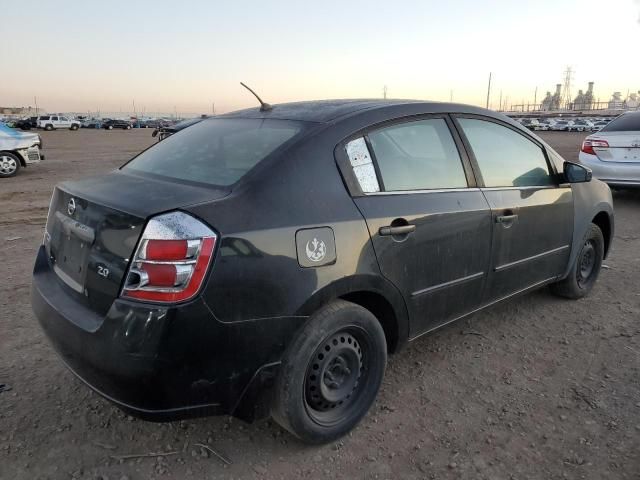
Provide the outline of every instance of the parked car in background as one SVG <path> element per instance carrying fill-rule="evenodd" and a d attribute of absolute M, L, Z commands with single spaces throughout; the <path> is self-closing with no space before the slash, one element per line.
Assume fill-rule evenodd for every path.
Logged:
<path fill-rule="evenodd" d="M 538 119 L 538 123 L 534 129 L 534 130 L 539 131 L 545 131 L 549 130 L 550 126 L 550 121 L 547 119 Z"/>
<path fill-rule="evenodd" d="M 70 119 L 66 116 L 54 115 L 47 115 L 38 117 L 38 128 L 40 128 L 49 131 L 56 129 L 61 129 L 78 130 L 81 125 L 79 121 Z"/>
<path fill-rule="evenodd" d="M 131 122 L 125 120 L 115 119 L 110 119 L 102 123 L 102 128 L 107 130 L 118 129 L 124 129 L 128 130 L 132 128 Z"/>
<path fill-rule="evenodd" d="M 523 118 L 520 122 L 524 127 L 529 129 L 530 130 L 538 130 L 539 128 L 540 123 L 539 123 L 538 119 Z"/>
<path fill-rule="evenodd" d="M 596 121 L 593 126 L 592 131 L 599 131 L 606 126 L 609 122 L 610 121 Z"/>
<path fill-rule="evenodd" d="M 592 131 L 594 126 L 594 125 L 591 121 L 583 119 L 577 119 L 572 122 L 574 123 L 569 124 L 567 130 L 570 131 L 584 132 L 585 131 Z"/>
<path fill-rule="evenodd" d="M 161 141 L 170 136 L 186 128 L 196 124 L 208 117 L 204 114 L 203 116 L 185 120 L 172 125 L 162 126 L 155 129 L 152 133 L 152 137 L 158 137 L 158 141 Z"/>
<path fill-rule="evenodd" d="M 0 178 L 10 177 L 16 175 L 20 168 L 37 163 L 44 159 L 44 155 L 40 153 L 42 142 L 40 136 L 36 133 L 28 133 L 15 130 L 0 122 Z"/>
<path fill-rule="evenodd" d="M 26 119 L 21 119 L 14 122 L 13 124 L 13 128 L 18 128 L 22 130 L 31 130 L 32 126 L 32 121 L 28 118 L 24 118 Z"/>
<path fill-rule="evenodd" d="M 558 120 L 551 124 L 550 126 L 550 130 L 557 131 L 568 131 L 573 122 L 572 121 L 562 120 Z"/>
<path fill-rule="evenodd" d="M 229 414 L 249 420 L 270 415 L 285 428 L 308 443 L 328 443 L 348 433 L 370 409 L 382 382 L 388 355 L 422 335 L 513 296 L 550 284 L 555 294 L 576 300 L 590 293 L 611 244 L 614 218 L 610 189 L 583 166 L 569 162 L 519 124 L 493 111 L 463 105 L 412 101 L 344 100 L 264 106 L 200 120 L 141 153 L 121 168 L 108 174 L 59 184 L 53 191 L 43 242 L 37 254 L 32 282 L 32 305 L 40 324 L 67 366 L 96 391 L 132 414 L 153 420 L 212 414 Z"/>
<path fill-rule="evenodd" d="M 614 187 L 627 187 L 640 188 L 640 112 L 628 112 L 617 117 L 602 128 L 596 133 L 590 135 L 583 141 L 579 155 L 579 162 L 592 170 L 594 176 Z"/>
<path fill-rule="evenodd" d="M 102 122 L 104 121 L 103 119 L 95 118 L 85 119 L 81 124 L 81 128 L 85 128 L 92 129 L 101 128 Z"/>

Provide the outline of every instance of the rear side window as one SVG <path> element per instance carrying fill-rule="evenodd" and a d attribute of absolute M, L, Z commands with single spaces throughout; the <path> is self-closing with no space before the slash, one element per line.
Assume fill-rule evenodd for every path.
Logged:
<path fill-rule="evenodd" d="M 38 118 L 40 118 L 40 120 L 48 120 L 51 118 L 48 116 L 42 116 Z"/>
<path fill-rule="evenodd" d="M 371 132 L 368 137 L 376 158 L 385 191 L 394 191 L 457 188 L 468 187 L 461 159 L 448 127 L 444 119 L 428 119 L 399 124 Z"/>
<path fill-rule="evenodd" d="M 554 183 L 542 148 L 524 136 L 504 126 L 495 123 L 477 119 L 459 118 L 458 120 L 472 149 L 484 180 L 485 187 L 501 187 L 548 186 Z"/>
<path fill-rule="evenodd" d="M 141 154 L 122 168 L 126 170 L 134 170 L 176 179 L 222 186 L 227 186 L 236 182 L 252 168 L 267 156 L 286 143 L 302 131 L 302 123 L 282 120 L 258 119 L 208 119 L 187 128 L 169 137 Z"/>
<path fill-rule="evenodd" d="M 640 112 L 638 113 L 634 113 L 624 114 L 616 118 L 607 124 L 601 131 L 604 132 L 629 131 L 640 131 Z"/>

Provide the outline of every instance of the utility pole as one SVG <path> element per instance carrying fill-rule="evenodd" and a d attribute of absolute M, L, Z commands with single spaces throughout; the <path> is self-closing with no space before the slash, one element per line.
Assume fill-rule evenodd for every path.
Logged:
<path fill-rule="evenodd" d="M 215 102 L 212 102 L 212 115 L 215 115 Z"/>
<path fill-rule="evenodd" d="M 499 111 L 503 111 L 502 100 L 503 96 L 503 92 L 501 88 L 500 92 L 499 107 Z"/>
<path fill-rule="evenodd" d="M 34 96 L 34 102 L 35 106 L 36 116 L 38 116 L 38 109 L 37 98 L 38 97 Z"/>
<path fill-rule="evenodd" d="M 383 98 L 386 99 L 387 99 L 387 95 L 388 89 L 387 85 L 384 85 L 383 88 Z"/>
<path fill-rule="evenodd" d="M 562 92 L 561 101 L 561 107 L 568 108 L 570 103 L 572 102 L 571 93 L 571 88 L 572 76 L 573 72 L 571 67 L 569 65 L 564 73 L 564 84 Z"/>
<path fill-rule="evenodd" d="M 487 110 L 489 108 L 489 104 L 491 87 L 491 82 L 492 74 L 490 71 L 489 76 L 487 93 L 486 106 Z"/>
<path fill-rule="evenodd" d="M 537 91 L 538 87 L 536 85 L 534 93 L 534 110 L 537 104 Z"/>

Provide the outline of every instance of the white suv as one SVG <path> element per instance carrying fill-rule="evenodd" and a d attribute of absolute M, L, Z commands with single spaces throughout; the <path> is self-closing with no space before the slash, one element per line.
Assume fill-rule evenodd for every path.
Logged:
<path fill-rule="evenodd" d="M 42 128 L 49 131 L 56 129 L 63 129 L 78 130 L 81 125 L 79 121 L 73 120 L 63 116 L 53 115 L 49 115 L 45 116 L 40 116 L 38 119 L 38 128 Z"/>

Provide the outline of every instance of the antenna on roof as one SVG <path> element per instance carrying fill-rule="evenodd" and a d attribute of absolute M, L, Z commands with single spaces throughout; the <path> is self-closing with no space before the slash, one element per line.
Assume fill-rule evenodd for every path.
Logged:
<path fill-rule="evenodd" d="M 260 103 L 261 104 L 260 111 L 268 111 L 272 110 L 273 107 L 269 104 L 263 101 L 258 95 L 258 94 L 245 84 L 242 82 L 240 82 L 241 85 L 253 94 Z"/>

